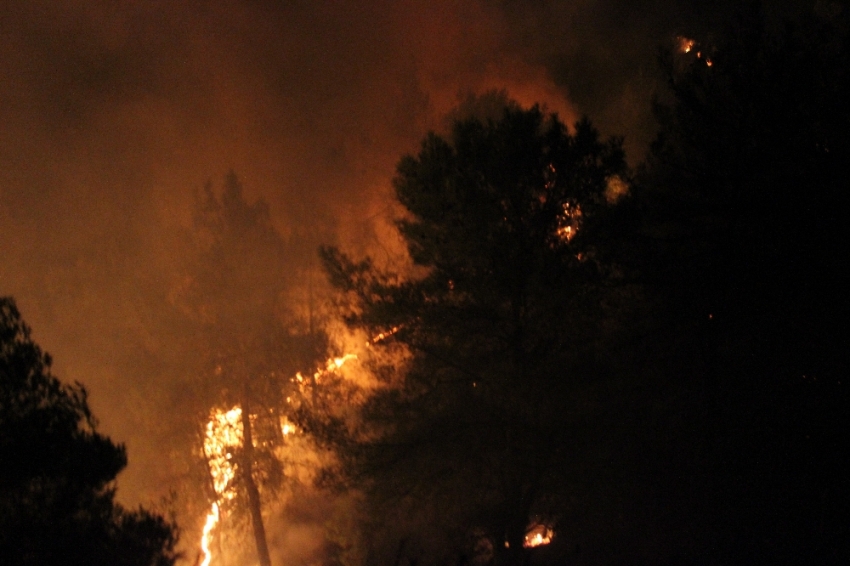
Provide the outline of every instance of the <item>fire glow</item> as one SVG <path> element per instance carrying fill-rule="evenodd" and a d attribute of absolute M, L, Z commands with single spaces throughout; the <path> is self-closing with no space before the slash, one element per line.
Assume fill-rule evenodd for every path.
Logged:
<path fill-rule="evenodd" d="M 523 545 L 526 548 L 531 548 L 550 544 L 554 533 L 552 530 L 542 525 L 538 525 L 526 534 Z"/>
<path fill-rule="evenodd" d="M 320 368 L 313 374 L 312 378 L 315 384 L 318 384 L 322 377 L 339 369 L 348 361 L 357 358 L 357 354 L 346 354 L 340 357 L 329 358 L 326 363 L 324 368 Z M 299 371 L 293 379 L 303 387 L 305 383 L 306 379 Z"/>
<path fill-rule="evenodd" d="M 228 411 L 214 409 L 211 413 L 205 429 L 203 452 L 208 465 L 216 498 L 212 503 L 204 524 L 200 545 L 203 556 L 202 566 L 209 566 L 212 559 L 210 544 L 212 533 L 219 522 L 221 514 L 220 503 L 231 500 L 237 495 L 232 483 L 236 475 L 233 451 L 241 446 L 243 441 L 243 433 L 241 421 L 242 409 L 237 405 Z M 357 354 L 346 354 L 342 356 L 329 358 L 324 367 L 317 370 L 313 375 L 313 383 L 318 384 L 322 377 L 339 369 L 348 361 L 357 358 Z M 296 427 L 289 422 L 281 421 L 281 433 L 285 437 L 296 432 Z M 385 339 L 399 329 L 395 328 L 388 332 L 379 334 L 370 344 Z M 300 372 L 292 379 L 297 382 L 303 390 L 307 381 Z"/>
<path fill-rule="evenodd" d="M 575 236 L 580 225 L 582 217 L 582 211 L 578 204 L 569 201 L 561 204 L 562 210 L 557 219 L 557 224 L 555 232 L 555 239 L 561 243 L 569 243 Z"/>
<path fill-rule="evenodd" d="M 236 475 L 233 451 L 239 448 L 243 441 L 243 433 L 241 421 L 242 411 L 238 405 L 228 410 L 214 409 L 211 413 L 205 429 L 203 452 L 209 468 L 215 496 L 205 520 L 200 545 L 203 556 L 201 566 L 210 566 L 212 559 L 210 544 L 213 531 L 220 521 L 222 511 L 220 504 L 232 500 L 237 493 L 232 483 Z M 348 361 L 357 359 L 357 355 L 350 353 L 342 356 L 329 358 L 323 367 L 318 369 L 312 376 L 312 383 L 317 386 L 323 377 L 340 369 Z M 529 548 L 550 544 L 553 534 L 552 530 L 542 525 L 537 525 L 526 535 L 523 546 Z M 389 330 L 378 334 L 366 343 L 367 347 L 382 341 L 396 333 L 400 328 L 396 326 Z M 284 437 L 297 433 L 297 427 L 285 420 L 281 420 L 281 431 Z M 298 372 L 293 379 L 303 391 L 311 381 Z M 565 208 L 565 212 L 576 218 L 580 217 L 580 210 Z M 574 232 L 570 231 L 559 235 L 568 241 Z"/>
<path fill-rule="evenodd" d="M 202 566 L 209 566 L 212 558 L 210 548 L 211 533 L 220 520 L 220 502 L 232 500 L 235 496 L 235 490 L 232 485 L 235 474 L 232 450 L 239 447 L 242 442 L 243 432 L 240 420 L 242 412 L 240 407 L 235 407 L 228 411 L 213 410 L 206 426 L 203 450 L 209 469 L 215 497 L 205 521 L 200 545 L 203 556 Z"/>
<path fill-rule="evenodd" d="M 219 519 L 219 509 L 218 505 L 215 501 L 211 507 L 211 509 L 206 518 L 201 541 L 201 549 L 204 557 L 201 566 L 209 566 L 212 558 L 209 544 L 210 542 L 210 534 L 217 523 Z"/>
<path fill-rule="evenodd" d="M 678 48 L 679 52 L 684 54 L 695 53 L 697 58 L 703 60 L 707 67 L 711 67 L 713 64 L 712 60 L 700 50 L 697 49 L 699 46 L 695 40 L 681 36 L 677 37 Z"/>
<path fill-rule="evenodd" d="M 235 469 L 232 450 L 241 446 L 243 433 L 240 419 L 242 414 L 241 408 L 237 406 L 228 411 L 214 410 L 211 414 L 206 429 L 204 443 L 204 454 L 209 466 L 216 498 L 230 500 L 235 496 L 235 492 L 232 488 L 231 483 L 235 476 Z"/>

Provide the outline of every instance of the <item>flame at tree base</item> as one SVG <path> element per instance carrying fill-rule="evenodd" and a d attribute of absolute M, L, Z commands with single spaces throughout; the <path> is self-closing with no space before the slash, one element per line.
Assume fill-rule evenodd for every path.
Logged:
<path fill-rule="evenodd" d="M 210 549 L 210 542 L 212 530 L 219 521 L 219 508 L 218 503 L 214 502 L 211 507 L 210 511 L 207 515 L 203 531 L 201 542 L 201 548 L 204 557 L 200 566 L 210 566 L 212 556 Z"/>
<path fill-rule="evenodd" d="M 219 522 L 221 510 L 219 503 L 232 500 L 235 496 L 235 491 L 232 485 L 235 475 L 235 469 L 231 450 L 242 443 L 241 408 L 237 406 L 228 411 L 216 410 L 212 411 L 206 427 L 203 452 L 208 464 L 213 485 L 213 489 L 217 500 L 212 503 L 204 524 L 200 543 L 203 559 L 199 566 L 210 566 L 212 559 L 210 547 L 210 542 L 213 530 Z"/>
<path fill-rule="evenodd" d="M 227 503 L 235 498 L 236 493 L 232 483 L 236 477 L 232 451 L 240 447 L 243 441 L 243 433 L 241 421 L 242 407 L 236 406 L 227 411 L 220 409 L 212 409 L 205 429 L 203 451 L 212 479 L 214 495 L 218 498 L 212 505 L 204 524 L 200 543 L 203 559 L 199 566 L 210 566 L 212 559 L 210 544 L 213 530 L 220 521 L 220 503 Z M 346 353 L 340 356 L 329 358 L 324 365 L 315 371 L 311 380 L 306 378 L 299 371 L 292 379 L 304 393 L 309 386 L 317 386 L 329 375 L 342 368 L 348 361 L 359 359 L 356 353 Z M 368 347 L 387 339 L 398 331 L 400 327 L 396 326 L 375 336 L 364 344 Z M 285 437 L 296 432 L 297 428 L 290 423 L 282 420 L 281 425 L 281 433 Z"/>

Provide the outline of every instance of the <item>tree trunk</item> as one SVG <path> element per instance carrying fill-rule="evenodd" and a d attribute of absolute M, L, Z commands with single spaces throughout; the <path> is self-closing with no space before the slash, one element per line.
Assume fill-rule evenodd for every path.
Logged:
<path fill-rule="evenodd" d="M 260 566 L 271 566 L 270 558 L 262 516 L 259 491 L 253 476 L 253 467 L 254 459 L 252 430 L 250 420 L 250 407 L 248 401 L 247 387 L 243 398 L 241 419 L 243 427 L 243 474 L 248 494 L 249 506 L 259 562 Z"/>

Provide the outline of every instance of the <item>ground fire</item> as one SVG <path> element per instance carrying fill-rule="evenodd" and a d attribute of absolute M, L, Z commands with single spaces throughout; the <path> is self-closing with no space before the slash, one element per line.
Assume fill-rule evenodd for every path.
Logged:
<path fill-rule="evenodd" d="M 232 483 L 236 475 L 233 454 L 243 443 L 243 431 L 241 422 L 242 410 L 238 405 L 229 410 L 217 409 L 212 410 L 205 429 L 203 453 L 207 463 L 214 493 L 214 498 L 204 524 L 200 545 L 203 558 L 200 566 L 209 566 L 212 560 L 210 545 L 212 535 L 222 516 L 222 505 L 236 497 L 236 492 Z M 312 376 L 312 382 L 318 386 L 323 377 L 340 369 L 346 362 L 357 358 L 356 354 L 347 354 L 337 357 L 329 358 L 323 368 L 318 369 Z M 283 418 L 280 423 L 281 433 L 284 437 L 296 433 L 295 426 Z M 310 381 L 298 372 L 293 379 L 303 391 L 308 385 Z M 394 328 L 375 337 L 366 345 L 371 345 L 393 334 L 398 328 Z"/>
<path fill-rule="evenodd" d="M 213 409 L 205 428 L 203 451 L 208 467 L 214 494 L 214 498 L 206 517 L 200 542 L 202 557 L 201 566 L 210 566 L 212 559 L 210 544 L 214 531 L 221 519 L 224 505 L 235 498 L 236 491 L 232 483 L 236 475 L 234 457 L 234 453 L 243 443 L 243 431 L 241 422 L 242 410 L 238 405 L 228 410 Z M 311 383 L 316 387 L 327 376 L 342 368 L 346 362 L 357 359 L 357 354 L 348 353 L 341 356 L 329 358 L 322 367 L 315 371 L 310 380 L 298 372 L 293 379 L 304 393 Z M 530 527 L 523 546 L 529 548 L 550 544 L 554 531 L 543 525 L 536 524 Z M 397 326 L 376 335 L 365 343 L 369 347 L 388 338 L 401 329 Z M 296 427 L 286 419 L 280 419 L 281 434 L 285 437 L 297 433 Z M 569 240 L 570 234 L 558 234 Z M 581 213 L 572 215 L 577 217 Z"/>

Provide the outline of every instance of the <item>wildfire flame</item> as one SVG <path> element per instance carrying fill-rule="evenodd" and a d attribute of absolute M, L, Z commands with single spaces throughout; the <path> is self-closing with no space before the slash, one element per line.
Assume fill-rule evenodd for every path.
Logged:
<path fill-rule="evenodd" d="M 210 542 L 213 530 L 220 520 L 220 502 L 232 500 L 237 495 L 231 484 L 235 476 L 235 468 L 232 461 L 232 450 L 242 445 L 243 433 L 241 422 L 242 410 L 238 405 L 227 411 L 215 408 L 211 413 L 205 429 L 203 451 L 209 467 L 216 499 L 212 504 L 206 518 L 200 543 L 203 559 L 200 566 L 209 566 L 211 562 Z M 348 353 L 341 356 L 329 358 L 323 367 L 313 373 L 313 383 L 318 384 L 323 377 L 343 367 L 346 362 L 357 358 L 356 354 Z M 391 336 L 399 330 L 398 326 L 380 333 L 366 343 L 368 347 Z M 284 436 L 296 433 L 297 427 L 285 420 L 281 421 L 281 431 Z M 307 384 L 307 380 L 299 371 L 293 379 L 303 389 Z"/>
<path fill-rule="evenodd" d="M 698 50 L 699 44 L 694 40 L 683 36 L 679 36 L 676 38 L 679 52 L 685 54 L 695 52 L 696 57 L 703 60 L 707 67 L 711 67 L 713 63 L 709 56 L 704 54 L 702 50 Z"/>
<path fill-rule="evenodd" d="M 523 546 L 526 548 L 530 548 L 550 544 L 554 533 L 551 529 L 542 525 L 538 525 L 525 535 Z"/>
<path fill-rule="evenodd" d="M 209 566 L 212 558 L 209 545 L 211 532 L 219 520 L 219 509 L 218 504 L 214 502 L 211 507 L 210 511 L 207 515 L 203 531 L 201 542 L 201 548 L 204 558 L 200 566 Z"/>
<path fill-rule="evenodd" d="M 209 467 L 216 499 L 212 504 L 205 521 L 200 542 L 203 559 L 199 566 L 210 566 L 212 559 L 210 544 L 213 531 L 220 520 L 221 512 L 219 502 L 232 500 L 237 495 L 231 484 L 235 476 L 235 467 L 232 461 L 232 450 L 242 445 L 243 433 L 241 421 L 242 409 L 237 405 L 228 411 L 214 409 L 211 413 L 205 429 L 203 451 Z M 559 226 L 557 235 L 567 242 L 575 235 L 575 227 L 571 224 L 581 218 L 581 212 L 578 207 L 564 204 L 564 223 Z M 554 534 L 552 530 L 542 525 L 536 525 L 525 537 L 523 547 L 530 548 L 549 544 Z M 357 354 L 349 353 L 342 356 L 329 358 L 323 368 L 319 368 L 312 376 L 315 384 L 325 375 L 343 367 L 346 362 L 357 358 Z M 388 338 L 399 331 L 400 327 L 396 326 L 378 334 L 365 344 L 369 347 Z M 298 432 L 296 427 L 287 421 L 281 420 L 281 431 L 284 436 Z M 299 371 L 293 379 L 303 389 L 308 384 L 305 378 Z"/>
<path fill-rule="evenodd" d="M 320 368 L 314 372 L 312 378 L 314 383 L 318 384 L 322 377 L 339 369 L 348 361 L 357 358 L 357 354 L 346 354 L 340 357 L 329 358 L 326 362 L 324 368 Z M 303 390 L 306 379 L 299 371 L 295 376 L 294 380 L 301 384 Z"/>
<path fill-rule="evenodd" d="M 400 330 L 400 326 L 394 326 L 393 328 L 387 331 L 378 334 L 370 340 L 366 342 L 366 346 L 369 347 L 384 340 L 388 338 Z"/>
<path fill-rule="evenodd" d="M 237 406 L 228 411 L 214 410 L 207 424 L 204 442 L 204 452 L 209 466 L 215 492 L 217 498 L 229 500 L 234 497 L 235 493 L 230 484 L 235 476 L 235 468 L 232 461 L 232 449 L 241 445 L 242 441 L 241 408 Z"/>
<path fill-rule="evenodd" d="M 562 210 L 557 219 L 557 224 L 555 232 L 556 239 L 562 243 L 567 243 L 571 241 L 576 234 L 581 222 L 582 214 L 581 208 L 577 204 L 568 201 L 561 205 Z"/>
<path fill-rule="evenodd" d="M 228 411 L 213 410 L 206 427 L 203 449 L 209 468 L 215 494 L 215 498 L 207 515 L 200 544 L 204 558 L 200 566 L 209 566 L 212 558 L 210 548 L 211 535 L 220 518 L 220 512 L 219 501 L 229 501 L 235 497 L 235 491 L 231 484 L 235 476 L 235 468 L 232 461 L 232 449 L 241 445 L 243 434 L 241 420 L 242 411 L 240 407 L 235 407 Z"/>

